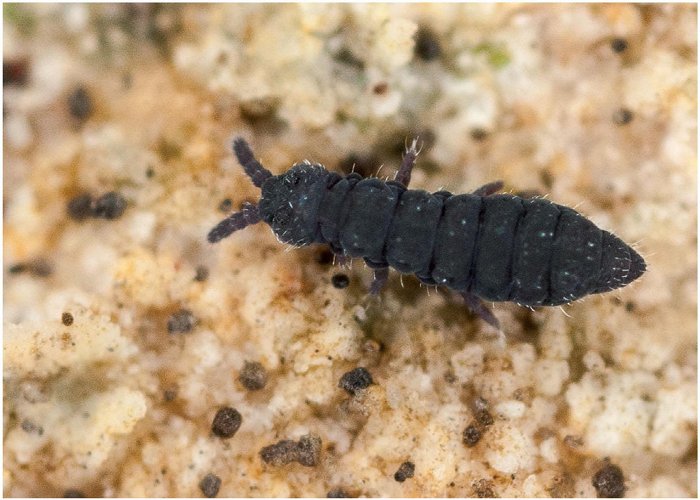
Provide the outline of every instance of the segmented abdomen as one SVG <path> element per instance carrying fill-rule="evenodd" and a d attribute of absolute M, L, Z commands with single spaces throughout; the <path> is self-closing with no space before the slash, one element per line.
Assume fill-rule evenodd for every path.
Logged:
<path fill-rule="evenodd" d="M 344 178 L 332 173 L 319 210 L 318 241 L 330 244 L 334 251 L 353 257 L 363 257 L 371 268 L 390 266 L 403 273 L 413 273 L 424 283 L 448 286 L 456 290 L 467 291 L 489 301 L 511 301 L 530 306 L 564 304 L 588 294 L 611 290 L 630 282 L 643 272 L 643 260 L 618 238 L 599 228 L 572 209 L 541 199 L 527 199 L 505 194 L 482 196 L 467 194 L 453 196 L 446 192 L 430 193 L 420 190 L 407 190 L 398 183 L 381 181 L 375 178 L 363 179 L 353 174 Z"/>

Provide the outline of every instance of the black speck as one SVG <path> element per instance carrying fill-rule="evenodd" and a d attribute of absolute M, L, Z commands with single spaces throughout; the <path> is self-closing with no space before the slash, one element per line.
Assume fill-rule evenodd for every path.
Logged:
<path fill-rule="evenodd" d="M 154 168 L 149 166 L 146 170 L 146 177 L 149 179 L 153 178 L 155 174 Z"/>
<path fill-rule="evenodd" d="M 364 69 L 365 64 L 362 60 L 358 58 L 346 47 L 342 47 L 334 56 L 334 59 L 338 62 L 359 69 Z"/>
<path fill-rule="evenodd" d="M 70 114 L 82 122 L 87 119 L 92 115 L 93 109 L 92 100 L 87 90 L 83 86 L 79 86 L 72 92 L 68 98 L 68 103 Z"/>
<path fill-rule="evenodd" d="M 217 436 L 223 438 L 230 438 L 234 436 L 240 427 L 242 422 L 241 414 L 235 409 L 230 407 L 223 407 L 216 414 L 212 424 L 212 432 Z"/>
<path fill-rule="evenodd" d="M 326 496 L 328 498 L 350 498 L 351 496 L 349 493 L 342 488 L 340 487 L 339 487 L 329 490 Z"/>
<path fill-rule="evenodd" d="M 592 482 L 599 498 L 620 498 L 624 496 L 625 491 L 623 471 L 619 467 L 608 462 L 606 462 L 601 469 L 597 471 L 593 477 Z"/>
<path fill-rule="evenodd" d="M 29 434 L 36 434 L 42 436 L 44 431 L 42 427 L 36 424 L 28 419 L 24 419 L 21 424 L 22 430 Z"/>
<path fill-rule="evenodd" d="M 398 482 L 404 482 L 405 480 L 414 476 L 415 469 L 415 465 L 409 461 L 405 461 L 407 462 L 402 463 L 397 471 L 394 475 L 394 479 Z"/>
<path fill-rule="evenodd" d="M 371 374 L 363 367 L 359 367 L 344 374 L 340 380 L 338 386 L 352 395 L 356 394 L 357 391 L 369 387 L 369 385 L 373 384 L 373 380 Z"/>
<path fill-rule="evenodd" d="M 334 287 L 338 289 L 343 289 L 348 287 L 350 282 L 349 278 L 346 274 L 342 273 L 338 273 L 332 276 L 331 281 Z"/>
<path fill-rule="evenodd" d="M 479 142 L 484 141 L 488 136 L 488 131 L 482 128 L 478 127 L 476 128 L 475 128 L 470 131 L 470 135 L 473 140 Z"/>
<path fill-rule="evenodd" d="M 175 387 L 172 387 L 165 389 L 163 393 L 163 397 L 164 401 L 169 402 L 174 400 L 177 396 L 177 388 Z"/>
<path fill-rule="evenodd" d="M 634 302 L 629 301 L 625 304 L 625 308 L 627 312 L 632 312 L 634 311 L 636 306 L 635 306 Z"/>
<path fill-rule="evenodd" d="M 468 447 L 472 447 L 476 445 L 480 440 L 482 435 L 481 431 L 475 423 L 471 423 L 471 424 L 467 426 L 463 432 L 463 443 Z"/>
<path fill-rule="evenodd" d="M 202 492 L 206 497 L 211 498 L 216 497 L 219 491 L 221 484 L 221 479 L 217 476 L 209 472 L 199 483 L 199 487 Z"/>
<path fill-rule="evenodd" d="M 38 258 L 31 261 L 10 265 L 7 271 L 11 274 L 17 274 L 27 272 L 36 277 L 48 277 L 53 271 L 51 264 L 43 258 Z"/>
<path fill-rule="evenodd" d="M 239 376 L 239 380 L 245 388 L 251 391 L 259 390 L 264 388 L 267 382 L 267 371 L 261 363 L 257 362 L 250 362 L 246 361 L 242 370 Z"/>
<path fill-rule="evenodd" d="M 378 94 L 376 95 L 381 95 L 385 94 L 388 90 L 389 86 L 386 82 L 380 82 L 373 86 L 373 93 Z"/>
<path fill-rule="evenodd" d="M 64 491 L 63 497 L 66 498 L 84 498 L 85 496 L 83 492 L 79 490 L 75 489 L 68 489 Z"/>
<path fill-rule="evenodd" d="M 617 37 L 611 40 L 610 45 L 611 49 L 616 53 L 621 53 L 628 49 L 629 44 L 627 40 L 623 38 Z"/>
<path fill-rule="evenodd" d="M 120 194 L 116 192 L 108 192 L 100 197 L 95 201 L 94 212 L 95 217 L 111 220 L 119 218 L 124 212 L 127 206 L 126 199 Z"/>
<path fill-rule="evenodd" d="M 209 271 L 207 267 L 203 265 L 201 265 L 196 268 L 195 281 L 201 282 L 205 281 L 208 277 L 209 275 Z"/>
<path fill-rule="evenodd" d="M 26 85 L 29 79 L 29 63 L 27 58 L 7 61 L 3 61 L 3 86 L 10 85 L 22 86 Z"/>
<path fill-rule="evenodd" d="M 67 326 L 71 326 L 73 324 L 74 320 L 74 319 L 73 315 L 69 312 L 65 312 L 63 313 L 62 314 L 62 321 L 63 325 Z"/>
<path fill-rule="evenodd" d="M 430 61 L 439 58 L 442 53 L 441 45 L 437 36 L 431 29 L 425 26 L 421 26 L 414 36 L 415 40 L 414 53 L 417 57 L 426 61 Z"/>
<path fill-rule="evenodd" d="M 233 204 L 232 200 L 229 198 L 223 199 L 220 203 L 218 208 L 220 212 L 227 213 L 231 211 Z"/>
<path fill-rule="evenodd" d="M 475 410 L 474 415 L 479 424 L 486 426 L 491 426 L 494 422 L 493 418 L 489 412 L 485 409 L 480 409 L 476 411 Z"/>
<path fill-rule="evenodd" d="M 87 193 L 81 193 L 70 200 L 67 205 L 67 213 L 70 218 L 77 221 L 81 221 L 89 217 L 93 216 L 93 199 L 91 195 Z"/>
<path fill-rule="evenodd" d="M 634 115 L 632 111 L 626 108 L 621 108 L 614 112 L 612 118 L 614 123 L 618 125 L 626 125 L 630 123 L 634 117 Z"/>
<path fill-rule="evenodd" d="M 197 320 L 192 313 L 192 312 L 186 309 L 181 309 L 174 313 L 169 317 L 167 325 L 168 333 L 172 334 L 177 333 L 188 333 L 196 326 Z"/>

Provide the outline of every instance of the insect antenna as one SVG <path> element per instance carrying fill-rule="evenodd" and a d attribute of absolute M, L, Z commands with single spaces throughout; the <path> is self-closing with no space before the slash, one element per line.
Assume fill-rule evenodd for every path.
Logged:
<path fill-rule="evenodd" d="M 256 187 L 261 187 L 265 180 L 273 175 L 272 173 L 263 167 L 261 163 L 255 159 L 253 152 L 247 142 L 243 138 L 239 137 L 233 141 L 233 150 L 235 155 L 239 162 L 243 167 L 245 172 L 251 179 L 253 183 Z"/>
<path fill-rule="evenodd" d="M 217 224 L 208 234 L 207 238 L 210 243 L 215 243 L 235 232 L 248 226 L 260 222 L 261 218 L 258 209 L 257 205 L 245 201 L 241 210 L 232 214 Z"/>

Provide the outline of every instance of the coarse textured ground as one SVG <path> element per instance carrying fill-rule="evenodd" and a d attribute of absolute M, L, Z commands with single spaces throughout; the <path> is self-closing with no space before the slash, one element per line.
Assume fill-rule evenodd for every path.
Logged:
<path fill-rule="evenodd" d="M 697 496 L 696 240 L 697 32 L 695 5 L 146 5 L 4 5 L 4 495 L 197 496 L 593 496 L 607 477 L 607 490 L 632 496 Z M 259 195 L 232 157 L 229 140 L 241 133 L 274 174 L 307 157 L 332 169 L 393 176 L 406 140 L 419 134 L 424 144 L 411 187 L 466 193 L 491 180 L 504 179 L 508 192 L 533 191 L 580 210 L 600 226 L 637 245 L 650 267 L 642 279 L 619 292 L 588 298 L 565 308 L 524 309 L 510 303 L 493 306 L 506 337 L 470 315 L 456 298 L 420 287 L 414 278 L 393 275 L 379 302 L 366 296 L 372 273 L 357 261 L 349 270 L 333 266 L 320 248 L 287 251 L 261 223 L 212 246 L 205 233 L 228 212 Z M 97 198 L 113 190 L 127 203 L 124 211 L 112 200 L 98 218 L 68 202 L 84 191 Z M 349 275 L 347 289 L 331 285 L 336 272 Z"/>

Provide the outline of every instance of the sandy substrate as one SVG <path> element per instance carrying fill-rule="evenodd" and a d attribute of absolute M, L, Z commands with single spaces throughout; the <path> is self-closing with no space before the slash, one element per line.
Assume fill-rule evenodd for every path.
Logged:
<path fill-rule="evenodd" d="M 4 495 L 9 496 L 348 496 L 594 496 L 604 492 L 640 496 L 697 496 L 696 185 L 697 89 L 696 14 L 694 5 L 433 5 L 136 6 L 4 5 Z M 212 246 L 204 238 L 216 221 L 260 195 L 231 156 L 230 139 L 244 135 L 275 175 L 305 157 L 337 170 L 392 177 L 407 139 L 420 135 L 424 145 L 411 187 L 464 193 L 499 178 L 510 192 L 534 191 L 582 212 L 600 226 L 635 244 L 650 266 L 643 278 L 625 289 L 560 308 L 525 309 L 509 303 L 493 306 L 506 336 L 469 314 L 457 298 L 420 287 L 414 278 L 393 274 L 379 301 L 366 296 L 372 273 L 360 261 L 339 269 L 320 248 L 288 249 L 261 223 Z M 334 274 L 348 275 L 348 288 L 333 287 Z M 80 208 L 81 192 L 94 199 Z"/>

